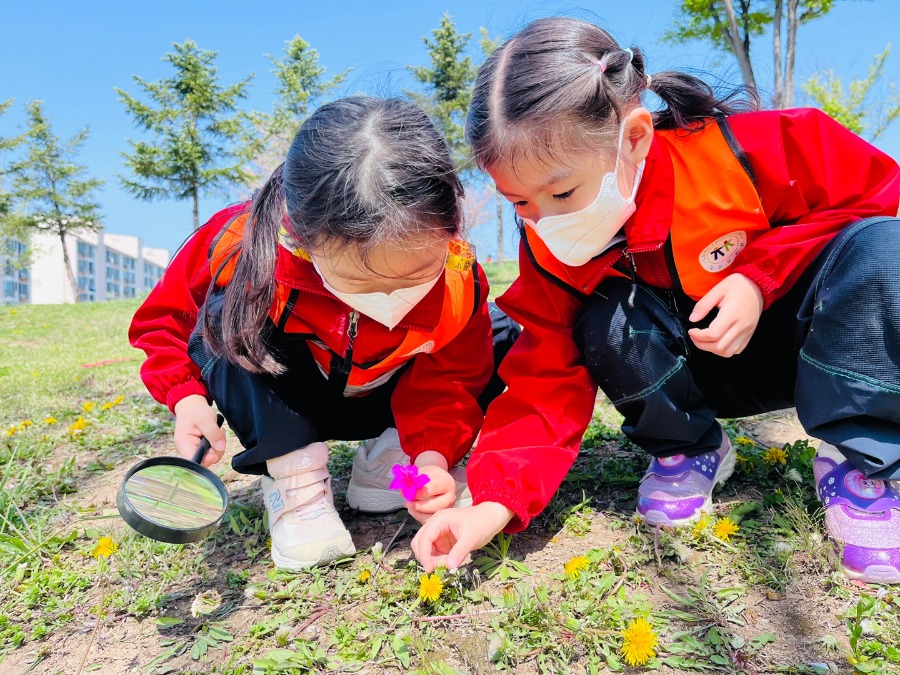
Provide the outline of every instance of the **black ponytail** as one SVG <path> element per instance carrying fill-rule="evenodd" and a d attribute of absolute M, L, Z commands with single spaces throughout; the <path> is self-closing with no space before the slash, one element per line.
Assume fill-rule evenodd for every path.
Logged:
<path fill-rule="evenodd" d="M 212 317 L 208 311 L 204 313 L 204 338 L 213 351 L 250 372 L 266 372 L 277 375 L 284 369 L 271 355 L 265 343 L 266 322 L 275 291 L 275 268 L 280 230 L 285 214 L 285 198 L 282 179 L 283 163 L 271 175 L 260 190 L 254 195 L 241 239 L 233 251 L 229 251 L 222 265 L 214 273 L 207 300 L 207 307 L 213 294 L 220 291 L 224 294 L 221 315 Z M 235 255 L 237 259 L 232 277 L 222 290 L 216 283 L 222 268 L 232 260 Z"/>
<path fill-rule="evenodd" d="M 718 116 L 725 116 L 759 108 L 759 100 L 754 96 L 749 96 L 743 100 L 739 98 L 744 91 L 740 87 L 723 96 L 718 96 L 711 85 L 697 77 L 680 71 L 663 71 L 652 75 L 649 82 L 649 90 L 658 96 L 666 106 L 663 110 L 654 112 L 654 127 L 658 129 L 669 129 L 688 128 L 699 122 Z"/>

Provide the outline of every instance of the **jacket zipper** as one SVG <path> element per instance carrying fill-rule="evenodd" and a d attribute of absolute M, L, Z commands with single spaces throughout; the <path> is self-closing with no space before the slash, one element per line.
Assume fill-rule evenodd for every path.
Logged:
<path fill-rule="evenodd" d="M 347 348 L 343 357 L 342 370 L 343 373 L 349 375 L 352 369 L 352 360 L 354 343 L 358 333 L 359 312 L 355 310 L 351 310 L 349 317 L 349 323 L 347 331 L 349 339 Z"/>

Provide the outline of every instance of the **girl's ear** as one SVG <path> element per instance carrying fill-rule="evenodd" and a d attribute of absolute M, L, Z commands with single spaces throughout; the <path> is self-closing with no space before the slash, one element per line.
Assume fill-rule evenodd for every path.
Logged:
<path fill-rule="evenodd" d="M 649 153 L 652 142 L 654 131 L 651 114 L 645 107 L 637 107 L 626 116 L 624 122 L 624 131 L 623 154 L 635 165 L 644 160 Z"/>

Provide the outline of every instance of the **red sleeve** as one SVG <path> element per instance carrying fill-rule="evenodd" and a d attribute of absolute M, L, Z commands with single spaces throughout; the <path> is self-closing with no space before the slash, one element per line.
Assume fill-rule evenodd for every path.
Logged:
<path fill-rule="evenodd" d="M 573 329 L 582 300 L 540 276 L 520 245 L 520 276 L 497 304 L 523 327 L 523 332 L 501 365 L 500 374 L 509 387 L 490 405 L 480 439 L 467 466 L 467 478 L 475 503 L 490 501 L 502 503 L 516 514 L 505 530 L 512 532 L 524 529 L 549 503 L 578 454 L 582 437 L 591 419 L 596 395 L 596 384 L 585 367 L 583 357 L 574 340 Z"/>
<path fill-rule="evenodd" d="M 192 393 L 209 397 L 206 388 L 201 382 L 199 369 L 190 359 L 187 353 L 188 341 L 197 321 L 199 309 L 204 302 L 211 279 L 208 260 L 210 246 L 214 238 L 232 217 L 244 209 L 243 205 L 219 212 L 187 240 L 170 263 L 161 279 L 134 315 L 129 331 L 129 340 L 133 347 L 144 350 L 148 356 L 141 368 L 141 377 L 153 398 L 173 410 L 176 403 Z"/>
<path fill-rule="evenodd" d="M 448 344 L 434 353 L 417 355 L 399 381 L 392 397 L 392 408 L 403 448 L 413 462 L 420 453 L 429 450 L 437 451 L 446 458 L 450 467 L 456 465 L 470 449 L 482 425 L 484 416 L 477 400 L 493 373 L 493 353 L 491 323 L 487 302 L 489 285 L 482 269 L 478 266 L 480 285 L 479 305 L 461 332 Z"/>
<path fill-rule="evenodd" d="M 730 117 L 729 122 L 752 167 L 763 207 L 773 229 L 757 239 L 742 252 L 733 272 L 743 274 L 758 284 L 763 292 L 766 307 L 785 294 L 834 235 L 850 222 L 873 216 L 897 216 L 900 197 L 900 169 L 895 161 L 817 109 L 796 109 L 742 114 Z"/>

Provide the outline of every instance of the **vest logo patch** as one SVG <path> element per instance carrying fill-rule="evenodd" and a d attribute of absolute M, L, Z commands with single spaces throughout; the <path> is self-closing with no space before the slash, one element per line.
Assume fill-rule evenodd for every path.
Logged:
<path fill-rule="evenodd" d="M 703 249 L 699 257 L 700 264 L 707 272 L 716 273 L 730 266 L 734 261 L 739 253 L 746 247 L 747 241 L 746 231 L 736 231 L 720 237 Z"/>
<path fill-rule="evenodd" d="M 424 353 L 429 353 L 433 351 L 435 344 L 433 340 L 430 340 L 420 346 L 407 354 L 406 353 L 406 357 L 411 357 L 417 354 Z"/>

